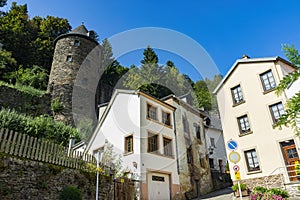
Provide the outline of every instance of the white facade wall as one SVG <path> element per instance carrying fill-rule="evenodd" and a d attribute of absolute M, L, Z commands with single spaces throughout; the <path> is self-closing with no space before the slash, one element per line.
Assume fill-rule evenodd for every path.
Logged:
<path fill-rule="evenodd" d="M 92 143 L 91 147 L 89 148 L 91 152 L 104 146 L 106 140 L 110 143 L 114 145 L 114 152 L 122 156 L 122 161 L 123 169 L 127 168 L 133 172 L 139 177 L 141 164 L 140 159 L 140 129 L 139 125 L 140 121 L 140 100 L 137 94 L 129 94 L 119 93 L 110 107 L 108 107 L 109 111 L 105 117 L 105 119 L 101 125 L 102 126 L 96 129 L 97 133 L 95 139 Z M 125 137 L 132 134 L 133 134 L 133 145 L 134 153 L 126 155 L 124 153 L 124 141 Z M 133 167 L 133 162 L 137 162 L 137 168 Z"/>
<path fill-rule="evenodd" d="M 285 166 L 284 159 L 281 151 L 279 142 L 295 138 L 294 134 L 291 129 L 284 127 L 281 130 L 277 128 L 273 128 L 273 123 L 270 111 L 268 106 L 281 101 L 284 105 L 286 101 L 284 94 L 278 97 L 274 91 L 264 93 L 263 87 L 259 75 L 271 69 L 277 85 L 283 76 L 283 75 L 289 72 L 286 66 L 279 61 L 276 66 L 273 62 L 262 62 L 260 63 L 240 63 L 235 69 L 230 76 L 217 93 L 217 97 L 224 135 L 225 144 L 228 140 L 233 139 L 238 142 L 238 147 L 237 151 L 241 156 L 241 161 L 237 163 L 240 167 L 241 179 L 247 179 L 271 175 L 276 170 Z M 257 153 L 261 170 L 258 172 L 248 172 L 244 154 L 244 151 L 255 148 Z M 251 134 L 240 136 L 237 118 L 247 113 L 252 132 Z M 231 88 L 237 86 L 239 83 L 241 86 L 245 103 L 233 107 L 233 102 L 231 92 Z M 229 162 L 232 180 L 236 180 L 232 168 L 234 163 Z M 298 147 L 300 145 L 297 138 L 295 142 Z M 227 155 L 231 152 L 227 149 Z"/>
<path fill-rule="evenodd" d="M 225 168 L 227 161 L 227 157 L 225 148 L 224 144 L 225 144 L 222 131 L 218 129 L 212 128 L 206 128 L 206 133 L 205 131 L 206 137 L 206 143 L 208 147 L 209 150 L 211 146 L 211 142 L 210 138 L 214 138 L 215 143 L 215 147 L 213 147 L 213 153 L 211 154 L 209 154 L 209 158 L 215 159 L 214 160 L 214 169 L 219 171 L 220 170 L 219 165 L 219 160 L 222 160 L 223 165 L 221 170 L 224 174 L 225 170 Z"/>

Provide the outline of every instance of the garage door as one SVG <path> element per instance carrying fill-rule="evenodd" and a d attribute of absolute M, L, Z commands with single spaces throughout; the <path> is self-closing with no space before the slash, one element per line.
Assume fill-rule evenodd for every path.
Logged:
<path fill-rule="evenodd" d="M 157 173 L 148 173 L 148 192 L 149 200 L 169 200 L 170 198 L 170 184 L 169 175 L 165 174 Z"/>

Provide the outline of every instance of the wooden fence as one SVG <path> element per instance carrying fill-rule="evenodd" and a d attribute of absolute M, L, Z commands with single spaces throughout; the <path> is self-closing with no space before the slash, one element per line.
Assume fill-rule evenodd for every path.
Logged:
<path fill-rule="evenodd" d="M 72 168 L 79 169 L 83 169 L 87 163 L 96 165 L 96 159 L 92 155 L 81 152 L 76 151 L 72 152 L 68 155 L 68 148 L 43 139 L 39 139 L 34 137 L 5 129 L 0 129 L 0 152 L 4 152 L 4 153 L 33 160 L 40 161 Z"/>

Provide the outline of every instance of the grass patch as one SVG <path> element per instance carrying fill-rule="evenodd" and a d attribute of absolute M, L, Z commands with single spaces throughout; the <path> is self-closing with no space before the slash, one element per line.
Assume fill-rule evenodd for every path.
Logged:
<path fill-rule="evenodd" d="M 45 92 L 47 91 L 37 89 L 33 87 L 19 84 L 18 83 L 15 85 L 11 84 L 1 81 L 0 82 L 0 86 L 4 86 L 15 89 L 21 92 L 32 95 L 33 96 L 41 97 L 42 96 L 47 93 Z"/>

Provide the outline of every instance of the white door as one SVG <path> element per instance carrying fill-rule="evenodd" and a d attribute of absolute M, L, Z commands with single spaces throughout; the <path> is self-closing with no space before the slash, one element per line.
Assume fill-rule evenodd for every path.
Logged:
<path fill-rule="evenodd" d="M 170 184 L 169 175 L 165 174 L 155 173 L 152 172 L 148 173 L 148 192 L 149 200 L 169 200 L 170 198 Z"/>

